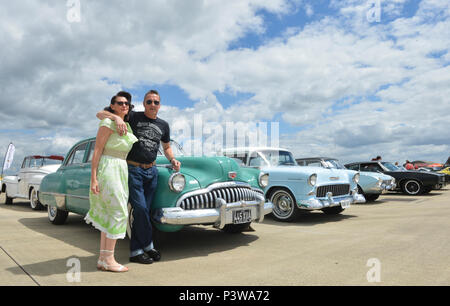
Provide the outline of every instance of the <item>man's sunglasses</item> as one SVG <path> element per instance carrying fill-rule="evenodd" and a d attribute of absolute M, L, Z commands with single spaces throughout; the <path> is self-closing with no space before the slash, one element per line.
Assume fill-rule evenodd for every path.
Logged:
<path fill-rule="evenodd" d="M 147 105 L 151 105 L 153 103 L 155 105 L 159 105 L 160 103 L 160 101 L 154 100 L 147 100 L 146 103 Z"/>
<path fill-rule="evenodd" d="M 116 104 L 120 106 L 127 105 L 125 106 L 130 106 L 130 102 L 126 102 L 118 101 L 119 102 L 114 102 L 114 104 Z"/>

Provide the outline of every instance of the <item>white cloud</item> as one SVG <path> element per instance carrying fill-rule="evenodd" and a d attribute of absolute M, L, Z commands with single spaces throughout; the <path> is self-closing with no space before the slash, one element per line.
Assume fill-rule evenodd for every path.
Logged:
<path fill-rule="evenodd" d="M 448 83 L 449 79 L 450 11 L 448 1 L 422 1 L 415 16 L 408 18 L 400 16 L 406 0 L 383 1 L 381 23 L 371 23 L 366 20 L 367 1 L 331 1 L 331 6 L 339 10 L 339 15 L 317 19 L 302 27 L 286 29 L 282 37 L 276 37 L 253 49 L 237 48 L 229 51 L 229 46 L 249 33 L 256 35 L 265 33 L 267 25 L 260 11 L 264 10 L 281 18 L 301 4 L 309 16 L 316 15 L 311 2 L 281 0 L 273 1 L 134 1 L 81 1 L 81 23 L 69 23 L 66 18 L 67 8 L 64 3 L 49 1 L 8 2 L 0 12 L 0 37 L 5 47 L 1 49 L 0 95 L 0 148 L 5 147 L 13 137 L 30 155 L 42 147 L 36 139 L 51 137 L 44 147 L 63 149 L 76 140 L 94 135 L 98 124 L 95 113 L 106 105 L 113 94 L 124 87 L 132 88 L 149 84 L 171 84 L 181 87 L 196 104 L 186 109 L 163 105 L 161 117 L 168 120 L 174 128 L 190 122 L 195 114 L 201 114 L 205 121 L 223 124 L 228 121 L 245 123 L 272 120 L 277 113 L 293 127 L 308 127 L 293 135 L 284 135 L 281 142 L 300 154 L 325 155 L 359 159 L 376 155 L 414 159 L 424 153 L 432 160 L 450 153 L 447 118 L 450 108 Z M 251 93 L 252 98 L 224 108 L 213 94 L 217 91 Z M 437 52 L 441 57 L 429 56 Z"/>

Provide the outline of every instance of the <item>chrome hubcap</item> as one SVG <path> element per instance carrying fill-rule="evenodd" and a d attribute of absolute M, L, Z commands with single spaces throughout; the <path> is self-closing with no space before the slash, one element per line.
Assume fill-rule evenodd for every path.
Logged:
<path fill-rule="evenodd" d="M 33 189 L 32 193 L 31 194 L 31 201 L 30 199 L 31 205 L 33 208 L 37 206 L 38 202 L 37 196 L 37 192 Z"/>
<path fill-rule="evenodd" d="M 419 192 L 420 187 L 418 183 L 414 181 L 410 181 L 406 183 L 405 187 L 406 191 L 410 194 L 415 194 Z"/>
<path fill-rule="evenodd" d="M 293 200 L 290 195 L 285 192 L 281 191 L 282 192 L 277 192 L 273 195 L 272 200 L 273 205 L 274 203 L 274 212 L 278 217 L 285 218 L 289 216 L 292 212 L 294 208 L 293 201 Z"/>
<path fill-rule="evenodd" d="M 54 219 L 56 215 L 56 207 L 50 206 L 48 206 L 48 211 L 50 219 Z"/>

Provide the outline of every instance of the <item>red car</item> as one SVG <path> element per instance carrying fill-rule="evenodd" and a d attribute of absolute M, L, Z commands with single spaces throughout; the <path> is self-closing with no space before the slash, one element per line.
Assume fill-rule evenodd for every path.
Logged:
<path fill-rule="evenodd" d="M 431 162 L 423 161 L 412 161 L 414 162 L 410 162 L 414 165 L 415 169 L 422 168 L 430 168 L 433 170 L 440 170 L 443 166 L 443 164 Z"/>

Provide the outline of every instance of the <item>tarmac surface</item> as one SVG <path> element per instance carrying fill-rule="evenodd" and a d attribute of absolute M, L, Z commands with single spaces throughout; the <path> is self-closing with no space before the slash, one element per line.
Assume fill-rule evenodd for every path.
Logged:
<path fill-rule="evenodd" d="M 119 240 L 116 249 L 116 260 L 130 268 L 128 273 L 116 273 L 97 271 L 96 266 L 98 255 L 100 234 L 96 229 L 86 224 L 81 216 L 70 214 L 66 224 L 60 226 L 52 225 L 48 220 L 46 211 L 32 211 L 28 202 L 15 199 L 13 205 L 4 205 L 4 194 L 0 195 L 0 285 L 11 286 L 135 285 L 164 286 L 254 286 L 341 285 L 450 285 L 450 185 L 441 190 L 420 196 L 407 196 L 397 193 L 384 194 L 376 202 L 353 205 L 339 215 L 331 216 L 318 212 L 309 213 L 290 223 L 281 223 L 267 216 L 263 223 L 252 223 L 254 230 L 240 234 L 227 234 L 212 227 L 200 226 L 186 227 L 177 233 L 164 233 L 159 237 L 157 248 L 162 252 L 162 261 L 148 265 L 130 263 L 128 257 L 129 239 Z"/>

